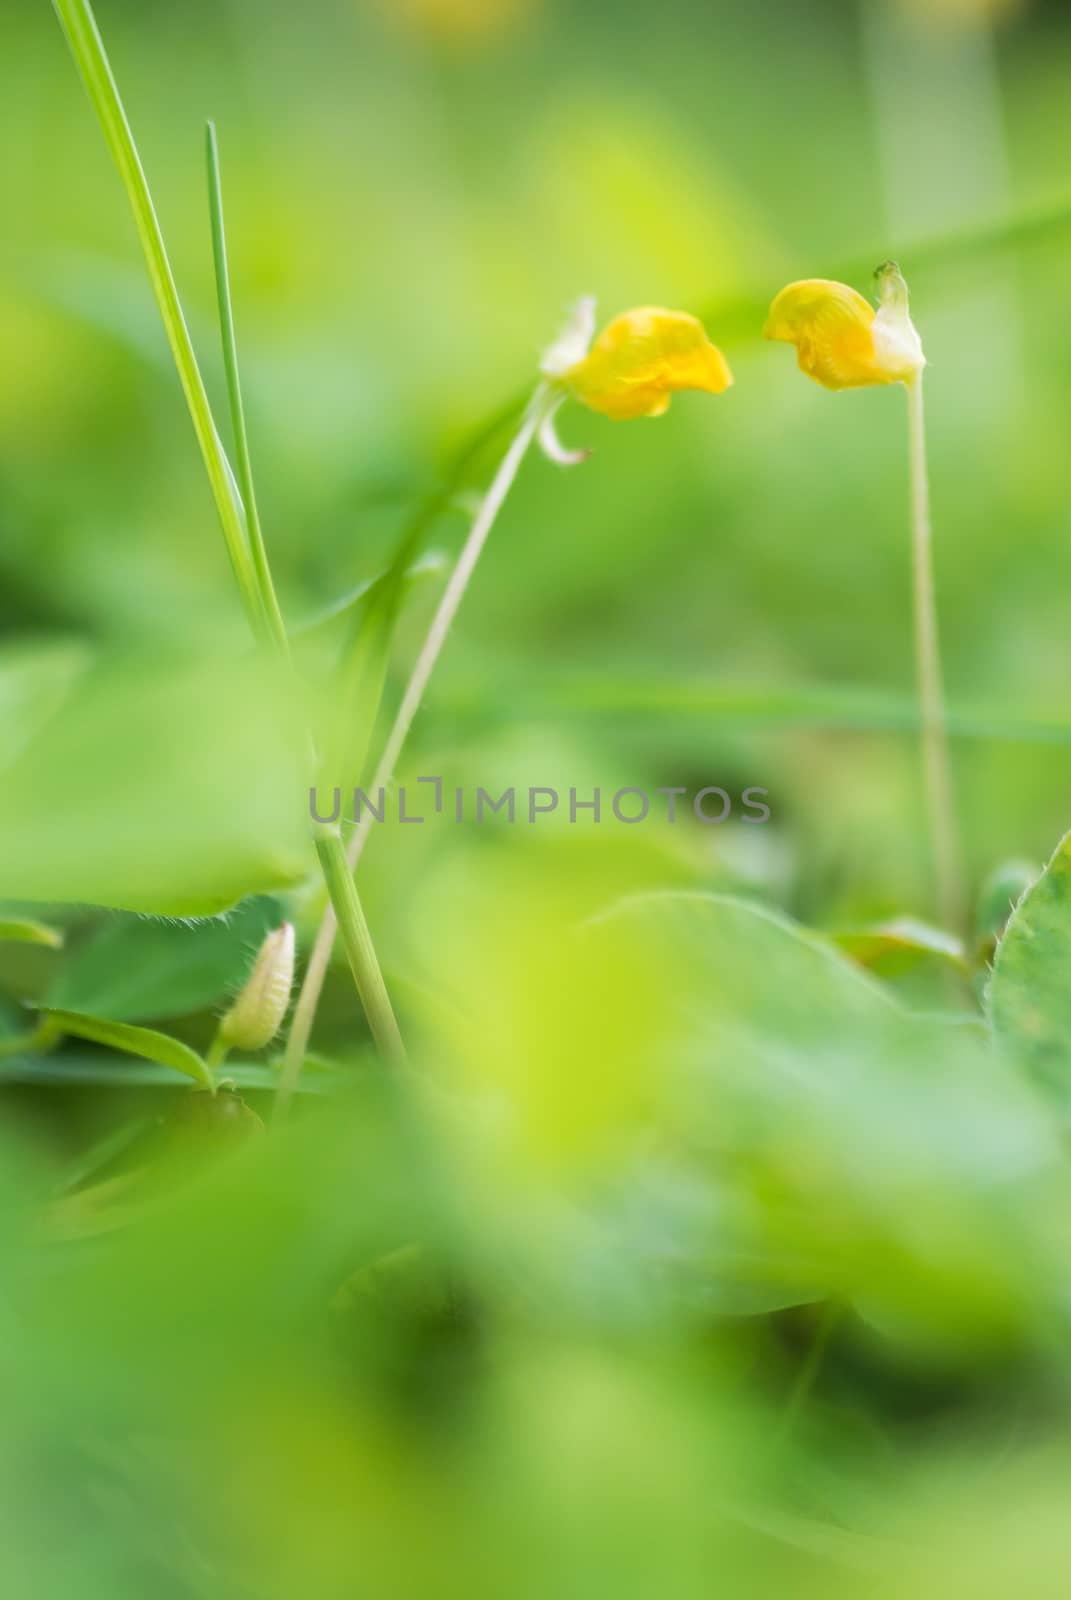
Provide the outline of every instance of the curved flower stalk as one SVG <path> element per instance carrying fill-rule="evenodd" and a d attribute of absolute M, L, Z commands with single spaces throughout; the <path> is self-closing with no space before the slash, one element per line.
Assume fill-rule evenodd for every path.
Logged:
<path fill-rule="evenodd" d="M 541 360 L 541 379 L 477 513 L 412 670 L 369 788 L 374 793 L 391 782 L 411 726 L 488 537 L 533 441 L 556 466 L 573 467 L 588 459 L 589 450 L 569 450 L 559 439 L 553 423 L 558 409 L 570 397 L 614 419 L 621 420 L 664 415 L 674 394 L 687 389 L 721 393 L 734 381 L 725 358 L 710 342 L 701 323 L 687 313 L 644 307 L 621 314 L 595 341 L 595 300 L 584 296 Z M 279 1111 L 284 1112 L 300 1073 L 338 926 L 330 905 L 322 919 L 295 1009 L 279 1089 Z M 356 868 L 369 831 L 368 813 L 353 833 L 347 852 L 350 871 Z"/>
<path fill-rule="evenodd" d="M 908 287 L 896 263 L 890 262 L 877 269 L 878 309 L 849 285 L 818 279 L 789 284 L 774 300 L 765 329 L 766 338 L 796 345 L 799 367 L 809 378 L 832 391 L 903 383 L 908 397 L 916 661 L 919 686 L 923 767 L 935 870 L 937 914 L 948 929 L 961 931 L 965 909 L 959 841 L 955 823 L 940 664 L 938 628 L 932 560 L 932 531 L 925 436 L 922 376 L 926 363 L 920 338 L 910 315 Z"/>

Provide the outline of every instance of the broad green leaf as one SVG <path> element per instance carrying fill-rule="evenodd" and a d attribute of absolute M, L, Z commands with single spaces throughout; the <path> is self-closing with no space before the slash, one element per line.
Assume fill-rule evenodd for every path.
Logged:
<path fill-rule="evenodd" d="M 65 941 L 62 931 L 33 920 L 4 918 L 0 917 L 0 940 L 44 946 L 53 949 L 60 949 Z"/>
<path fill-rule="evenodd" d="M 306 826 L 308 753 L 294 693 L 281 667 L 252 657 L 185 660 L 143 653 L 112 656 L 81 676 L 61 705 L 7 769 L 0 785 L 0 884 L 7 899 L 40 902 L 80 902 L 173 916 L 211 915 L 252 894 L 295 884 L 313 868 Z"/>
<path fill-rule="evenodd" d="M 212 1085 L 211 1074 L 201 1057 L 180 1041 L 154 1030 L 90 1016 L 78 1012 L 56 1009 L 48 1009 L 41 1012 L 42 1018 L 55 1026 L 57 1033 L 87 1040 L 169 1067 L 207 1087 Z"/>
<path fill-rule="evenodd" d="M 917 1326 L 1002 1327 L 1030 1286 L 1030 1236 L 1015 1185 L 1037 1182 L 1055 1156 L 1051 1134 L 1031 1095 L 989 1055 L 972 1030 L 912 1016 L 827 942 L 762 907 L 716 895 L 665 893 L 627 899 L 593 924 L 588 935 L 646 950 L 652 992 L 661 996 L 663 1123 L 660 1157 L 671 1160 L 667 1138 L 678 1146 L 678 1208 L 686 1170 L 708 1182 L 705 1262 L 718 1285 L 821 1292 L 888 1306 Z M 691 1203 L 700 1218 L 704 1209 L 697 1190 Z"/>
<path fill-rule="evenodd" d="M 1018 902 L 998 945 L 987 993 L 987 1009 L 993 1031 L 1005 1050 L 1051 1093 L 1066 1110 L 1071 1111 L 1071 833 L 1063 839 L 1041 876 Z"/>
<path fill-rule="evenodd" d="M 107 920 L 83 943 L 72 949 L 57 971 L 45 1001 L 46 1005 L 129 1021 L 178 1016 L 214 1004 L 240 984 L 263 937 L 282 919 L 278 903 L 269 897 L 254 897 L 224 916 L 191 923 L 164 922 L 123 913 Z"/>

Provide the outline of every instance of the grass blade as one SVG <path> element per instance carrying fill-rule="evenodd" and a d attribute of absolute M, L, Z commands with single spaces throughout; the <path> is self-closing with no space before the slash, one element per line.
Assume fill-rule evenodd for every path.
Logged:
<path fill-rule="evenodd" d="M 89 0 L 53 0 L 53 5 L 126 192 L 144 254 L 150 280 L 178 372 L 212 490 L 232 567 L 246 614 L 259 639 L 266 630 L 256 579 L 249 553 L 241 508 L 233 493 L 233 484 L 186 324 L 173 275 L 146 178 Z"/>
<path fill-rule="evenodd" d="M 213 251 L 221 337 L 238 471 L 238 483 L 245 510 L 249 543 L 262 608 L 274 645 L 284 653 L 287 649 L 287 637 L 272 578 L 257 503 L 239 373 L 236 335 L 228 268 L 218 144 L 214 122 L 206 124 L 206 156 Z"/>

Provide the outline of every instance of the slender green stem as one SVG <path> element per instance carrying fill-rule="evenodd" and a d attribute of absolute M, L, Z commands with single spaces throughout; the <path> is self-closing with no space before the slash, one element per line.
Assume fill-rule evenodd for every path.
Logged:
<path fill-rule="evenodd" d="M 492 528 L 547 411 L 547 388 L 541 384 L 532 398 L 476 516 L 426 636 L 395 717 L 369 790 L 373 793 L 390 782 L 413 721 L 483 549 Z M 307 1049 L 338 926 L 334 894 L 331 905 L 326 909 L 310 956 L 292 1020 L 278 1093 L 278 1112 L 283 1115 L 295 1089 Z M 367 837 L 367 814 L 351 838 L 346 857 L 350 882 Z"/>
<path fill-rule="evenodd" d="M 245 533 L 242 514 L 195 355 L 149 188 L 89 0 L 52 0 L 84 86 L 97 115 L 130 204 L 152 286 L 185 396 L 212 490 L 236 582 L 249 621 L 258 639 L 269 636 Z"/>
<path fill-rule="evenodd" d="M 287 652 L 287 637 L 270 570 L 256 496 L 240 380 L 233 304 L 230 289 L 218 143 L 214 122 L 206 124 L 206 156 L 213 249 L 221 337 L 238 471 L 238 480 L 245 511 L 248 535 L 261 606 L 274 644 L 283 654 Z"/>
<path fill-rule="evenodd" d="M 372 781 L 372 793 L 391 781 L 413 722 L 488 537 L 525 456 L 545 416 L 545 386 L 541 385 L 485 496 L 429 628 L 405 690 Z M 350 844 L 351 865 L 356 866 L 367 834 L 369 818 L 367 811 Z"/>
<path fill-rule="evenodd" d="M 939 640 L 932 553 L 932 526 L 926 444 L 922 373 L 907 385 L 909 426 L 915 642 L 920 707 L 922 760 L 927 809 L 936 881 L 937 918 L 950 932 L 964 932 L 965 900 L 958 832 L 956 826 L 940 664 Z"/>
<path fill-rule="evenodd" d="M 369 928 L 340 836 L 337 831 L 326 831 L 316 837 L 316 848 L 338 925 L 341 930 L 350 968 L 374 1038 L 384 1058 L 397 1065 L 405 1065 L 406 1054 L 376 954 Z"/>
<path fill-rule="evenodd" d="M 225 1040 L 221 1029 L 218 1029 L 204 1058 L 212 1092 L 216 1092 L 218 1070 L 224 1063 L 229 1053 L 230 1047 Z"/>

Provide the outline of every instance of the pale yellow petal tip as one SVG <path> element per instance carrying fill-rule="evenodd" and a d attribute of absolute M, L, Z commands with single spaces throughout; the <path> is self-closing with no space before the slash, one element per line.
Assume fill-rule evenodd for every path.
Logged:
<path fill-rule="evenodd" d="M 733 376 L 724 355 L 709 340 L 701 321 L 687 314 L 656 307 L 640 307 L 620 315 L 603 330 L 587 355 L 564 374 L 562 379 L 580 402 L 616 420 L 662 416 L 669 407 L 673 394 L 687 389 L 720 394 L 733 384 Z"/>
<path fill-rule="evenodd" d="M 800 370 L 826 388 L 838 390 L 911 381 L 925 365 L 921 344 L 908 311 L 906 286 L 898 270 L 890 264 L 878 271 L 883 305 L 877 311 L 858 291 L 846 284 L 820 278 L 790 283 L 774 300 L 764 330 L 766 339 L 796 344 Z"/>

